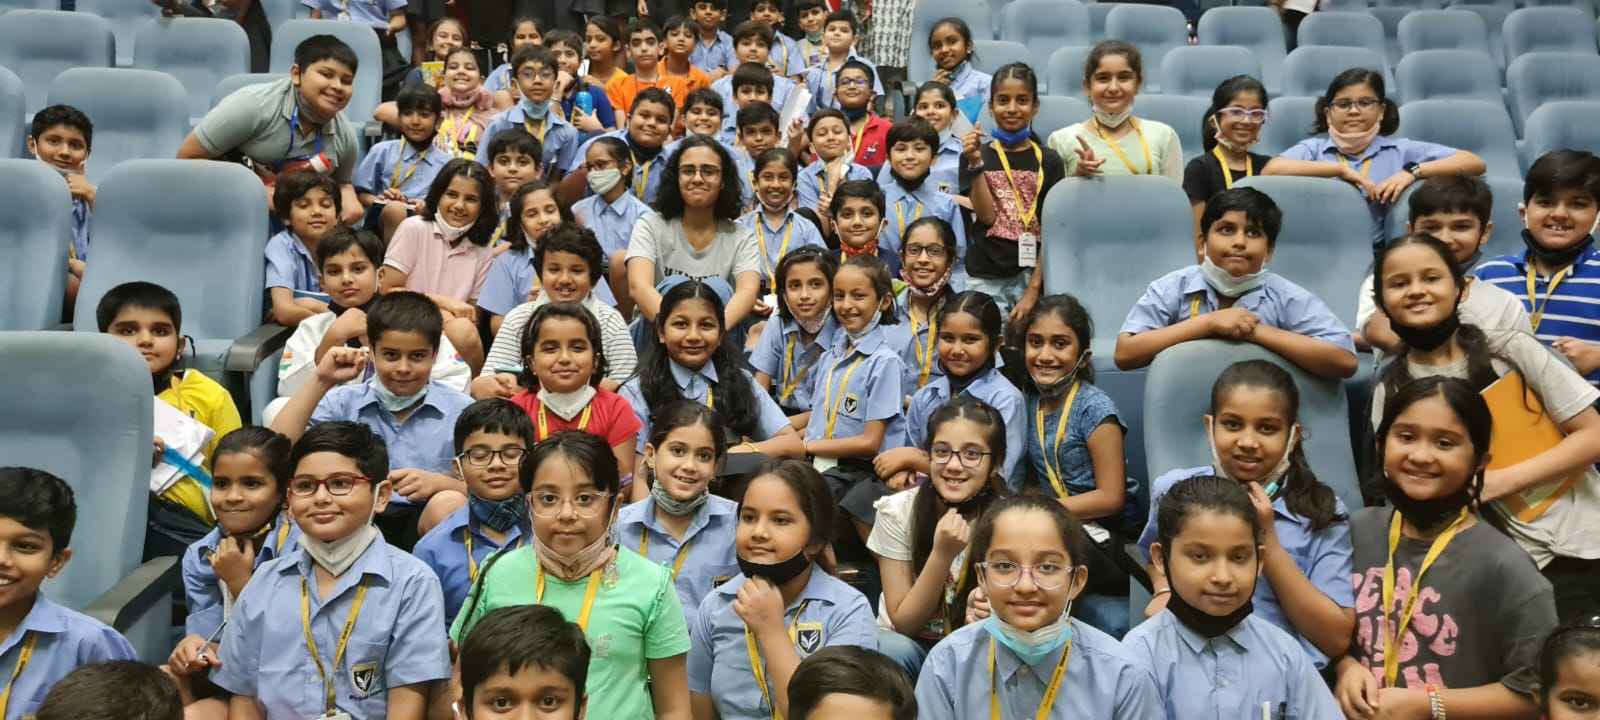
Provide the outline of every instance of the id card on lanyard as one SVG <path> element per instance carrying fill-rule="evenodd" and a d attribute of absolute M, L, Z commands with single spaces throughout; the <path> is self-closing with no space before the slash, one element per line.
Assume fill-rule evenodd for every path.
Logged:
<path fill-rule="evenodd" d="M 289 137 L 285 153 L 285 159 L 274 164 L 273 172 L 280 175 L 285 173 L 307 168 L 324 175 L 331 173 L 335 168 L 335 164 L 324 153 L 324 145 L 325 141 L 323 128 L 317 128 L 314 133 L 314 144 L 312 153 L 299 156 L 293 155 L 297 141 L 301 136 L 300 123 L 300 107 L 297 101 L 289 123 Z"/>

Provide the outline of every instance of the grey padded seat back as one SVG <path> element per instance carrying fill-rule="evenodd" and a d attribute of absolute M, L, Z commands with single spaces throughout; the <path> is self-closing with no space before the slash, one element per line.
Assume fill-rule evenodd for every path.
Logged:
<path fill-rule="evenodd" d="M 1382 72 L 1388 88 L 1393 84 L 1386 69 L 1385 59 L 1382 53 L 1369 48 L 1334 46 L 1301 46 L 1287 56 L 1283 69 L 1284 96 L 1319 97 L 1324 94 L 1332 79 L 1347 69 L 1362 68 Z"/>
<path fill-rule="evenodd" d="M 1113 9 L 1107 16 L 1106 37 L 1125 41 L 1139 48 L 1144 72 L 1143 92 L 1160 92 L 1160 70 L 1166 54 L 1175 48 L 1188 46 L 1188 24 L 1183 12 L 1171 6 L 1159 5 L 1123 4 Z"/>
<path fill-rule="evenodd" d="M 1507 69 L 1507 103 L 1520 133 L 1530 114 L 1544 103 L 1559 100 L 1600 100 L 1600 55 L 1564 52 L 1536 52 L 1519 56 Z"/>
<path fill-rule="evenodd" d="M 1025 44 L 1030 56 L 1029 63 L 1037 68 L 1041 60 L 1049 57 L 1056 49 L 1069 46 L 1088 46 L 1093 44 L 1089 11 L 1079 0 L 1015 0 L 1006 6 L 1002 14 L 1004 20 L 1002 35 L 1004 39 Z M 1047 85 L 1049 92 L 1069 93 L 1070 90 L 1057 90 Z"/>
<path fill-rule="evenodd" d="M 1201 46 L 1228 45 L 1245 47 L 1254 55 L 1262 70 L 1262 81 L 1272 95 L 1277 95 L 1281 89 L 1281 67 L 1287 53 L 1284 29 L 1280 18 L 1274 10 L 1264 7 L 1220 7 L 1208 11 L 1202 15 L 1197 27 L 1197 36 Z"/>
<path fill-rule="evenodd" d="M 94 130 L 93 151 L 88 160 L 88 176 L 93 183 L 102 181 L 109 169 L 127 160 L 143 158 L 174 158 L 191 126 L 187 95 L 181 83 L 167 73 L 149 70 L 102 68 L 75 68 L 59 74 L 50 87 L 49 104 L 69 104 L 83 111 L 92 119 Z"/>
<path fill-rule="evenodd" d="M 1488 28 L 1482 16 L 1468 10 L 1454 9 L 1420 10 L 1411 12 L 1400 22 L 1398 39 L 1403 53 L 1407 55 L 1418 51 L 1447 49 L 1480 51 L 1486 55 L 1490 53 Z"/>
<path fill-rule="evenodd" d="M 115 41 L 110 22 L 92 14 L 49 10 L 15 10 L 0 15 L 0 65 L 11 70 L 22 80 L 27 100 L 26 113 L 30 117 L 46 105 L 47 92 L 56 76 L 67 69 L 82 67 L 112 67 L 115 59 Z"/>
<path fill-rule="evenodd" d="M 15 73 L 4 67 L 0 67 L 0 158 L 22 157 L 26 154 L 25 141 L 28 131 L 26 119 L 26 93 L 22 81 Z"/>
<path fill-rule="evenodd" d="M 1141 93 L 1134 105 L 1134 112 L 1136 116 L 1162 122 L 1172 127 L 1178 135 L 1184 161 L 1190 160 L 1202 152 L 1201 119 L 1210 105 L 1210 97 Z"/>
<path fill-rule="evenodd" d="M 1297 43 L 1301 46 L 1327 46 L 1364 47 L 1381 54 L 1385 52 L 1386 41 L 1382 23 L 1368 12 L 1354 12 L 1344 11 L 1324 12 L 1320 10 L 1306 17 L 1299 27 Z"/>
<path fill-rule="evenodd" d="M 1397 136 L 1440 144 L 1475 153 L 1485 161 L 1488 175 L 1521 178 L 1522 174 L 1511 120 L 1502 103 L 1472 99 L 1434 99 L 1406 103 L 1400 110 L 1400 127 Z"/>
<path fill-rule="evenodd" d="M 1595 122 L 1600 116 L 1600 100 L 1546 102 L 1531 113 L 1527 121 L 1523 148 L 1524 170 L 1539 157 L 1553 150 L 1569 148 L 1600 151 L 1600 123 Z"/>
<path fill-rule="evenodd" d="M 64 178 L 50 166 L 33 159 L 2 159 L 0 163 L 0 331 L 41 330 L 61 322 L 68 250 L 72 239 L 71 200 Z"/>
<path fill-rule="evenodd" d="M 1083 73 L 1084 65 L 1091 50 L 1090 46 L 1064 46 L 1053 51 L 1048 57 L 1044 79 L 1051 95 L 1066 97 L 1084 98 L 1083 81 Z"/>
<path fill-rule="evenodd" d="M 1510 13 L 1506 18 L 1502 30 L 1506 58 L 1508 62 L 1529 52 L 1576 52 L 1592 54 L 1596 52 L 1593 13 L 1571 6 L 1564 7 L 1548 6 L 1523 8 Z"/>
<path fill-rule="evenodd" d="M 184 86 L 188 99 L 187 112 L 193 120 L 202 117 L 211 107 L 212 96 L 220 82 L 228 77 L 250 72 L 250 41 L 242 28 L 234 21 L 216 18 L 172 18 L 146 23 L 140 30 L 135 41 L 133 64 L 135 68 L 163 71 L 173 76 Z"/>
<path fill-rule="evenodd" d="M 1028 47 L 1018 42 L 1002 40 L 974 40 L 974 46 L 977 56 L 973 63 L 975 68 L 985 73 L 992 75 L 1002 66 L 1013 63 L 1023 63 L 1032 66 L 1032 57 Z M 986 104 L 989 98 L 984 98 Z"/>
<path fill-rule="evenodd" d="M 110 21 L 116 42 L 116 65 L 123 67 L 131 66 L 134 55 L 135 37 L 142 29 L 145 24 L 162 18 L 161 8 L 152 2 L 132 2 L 128 0 L 75 0 L 77 12 L 98 15 Z"/>
<path fill-rule="evenodd" d="M 1187 46 L 1172 50 L 1164 60 L 1162 68 L 1164 95 L 1184 95 L 1209 99 L 1219 84 L 1239 74 L 1261 79 L 1261 66 L 1249 49 L 1235 46 Z"/>
<path fill-rule="evenodd" d="M 1273 155 L 1279 154 L 1308 137 L 1312 132 L 1316 116 L 1315 109 L 1316 97 L 1273 97 L 1269 104 L 1270 117 L 1261 132 L 1261 141 L 1254 151 L 1262 154 Z"/>
<path fill-rule="evenodd" d="M 1283 221 L 1268 267 L 1275 273 L 1306 289 L 1321 299 L 1348 329 L 1354 324 L 1360 280 L 1365 276 L 1372 259 L 1372 216 L 1365 201 L 1354 187 L 1340 180 L 1284 176 L 1254 176 L 1240 181 L 1238 185 L 1257 189 L 1271 197 L 1283 213 Z"/>
<path fill-rule="evenodd" d="M 1443 98 L 1484 100 L 1504 105 L 1500 72 L 1486 52 L 1456 49 L 1437 49 L 1412 52 L 1403 57 L 1396 69 L 1396 82 L 1395 94 L 1401 103 Z"/>
<path fill-rule="evenodd" d="M 210 97 L 210 108 L 214 108 L 229 95 L 245 87 L 273 82 L 288 77 L 287 73 L 241 73 L 226 77 L 218 82 Z"/>

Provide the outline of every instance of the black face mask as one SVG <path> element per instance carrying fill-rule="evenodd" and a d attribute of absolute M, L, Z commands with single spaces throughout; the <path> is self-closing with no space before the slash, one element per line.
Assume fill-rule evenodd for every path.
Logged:
<path fill-rule="evenodd" d="M 1453 337 L 1460 325 L 1459 310 L 1456 309 L 1438 324 L 1429 328 L 1411 328 L 1398 323 L 1391 323 L 1391 328 L 1409 349 L 1430 352 L 1438 348 Z"/>
<path fill-rule="evenodd" d="M 1586 237 L 1580 244 L 1561 250 L 1551 250 L 1538 245 L 1531 232 L 1525 228 L 1522 232 L 1522 239 L 1531 257 L 1543 264 L 1552 267 L 1564 267 L 1571 264 L 1593 244 L 1593 236 Z"/>
<path fill-rule="evenodd" d="M 746 559 L 741 556 L 736 556 L 737 562 L 742 574 L 749 578 L 761 577 L 776 585 L 781 585 L 797 577 L 810 566 L 811 562 L 803 550 L 789 559 L 777 563 L 769 564 L 757 563 Z"/>
<path fill-rule="evenodd" d="M 1423 500 L 1411 499 L 1385 472 L 1383 490 L 1390 503 L 1408 522 L 1425 532 L 1440 528 L 1456 519 L 1462 509 L 1471 503 L 1470 483 L 1464 484 L 1455 492 L 1444 496 Z"/>
<path fill-rule="evenodd" d="M 921 188 L 931 172 L 931 168 L 914 178 L 908 178 L 901 176 L 898 172 L 891 169 L 891 174 L 896 183 L 903 189 L 909 192 L 913 192 Z"/>
<path fill-rule="evenodd" d="M 1227 616 L 1216 616 L 1205 612 L 1188 603 L 1172 585 L 1170 575 L 1167 575 L 1170 589 L 1167 607 L 1181 623 L 1193 631 L 1209 639 L 1223 635 L 1242 622 L 1253 612 L 1253 600 L 1248 600 Z M 1166 565 L 1170 566 L 1171 560 L 1170 552 L 1163 545 L 1162 552 Z"/>

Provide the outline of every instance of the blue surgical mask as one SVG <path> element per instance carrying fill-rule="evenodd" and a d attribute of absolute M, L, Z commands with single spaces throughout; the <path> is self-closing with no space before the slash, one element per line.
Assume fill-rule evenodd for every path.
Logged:
<path fill-rule="evenodd" d="M 1065 645 L 1072 637 L 1072 629 L 1069 618 L 1070 601 L 1068 611 L 1051 623 L 1031 632 L 1021 630 L 1000 619 L 997 614 L 991 614 L 984 622 L 984 627 L 994 639 L 1009 649 L 1028 665 L 1036 665 Z"/>
<path fill-rule="evenodd" d="M 548 102 L 542 102 L 536 103 L 525 98 L 520 101 L 519 106 L 527 117 L 533 120 L 543 120 L 548 114 L 549 110 L 549 106 Z"/>
<path fill-rule="evenodd" d="M 1014 132 L 1009 131 L 996 127 L 990 131 L 991 136 L 1000 142 L 1004 147 L 1013 147 L 1019 145 L 1028 141 L 1031 135 L 1031 129 L 1026 127 Z"/>
<path fill-rule="evenodd" d="M 422 401 L 426 394 L 428 385 L 424 384 L 421 390 L 414 394 L 403 396 L 394 393 L 379 379 L 373 379 L 371 385 L 381 404 L 391 414 L 399 413 L 412 408 Z"/>

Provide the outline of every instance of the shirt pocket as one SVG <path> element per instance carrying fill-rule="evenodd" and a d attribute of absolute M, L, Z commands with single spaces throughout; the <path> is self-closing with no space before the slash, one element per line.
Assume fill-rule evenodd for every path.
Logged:
<path fill-rule="evenodd" d="M 351 638 L 343 666 L 339 670 L 342 677 L 341 690 L 345 698 L 359 702 L 371 717 L 381 717 L 384 713 L 387 689 L 386 674 L 388 641 L 376 642 Z"/>

